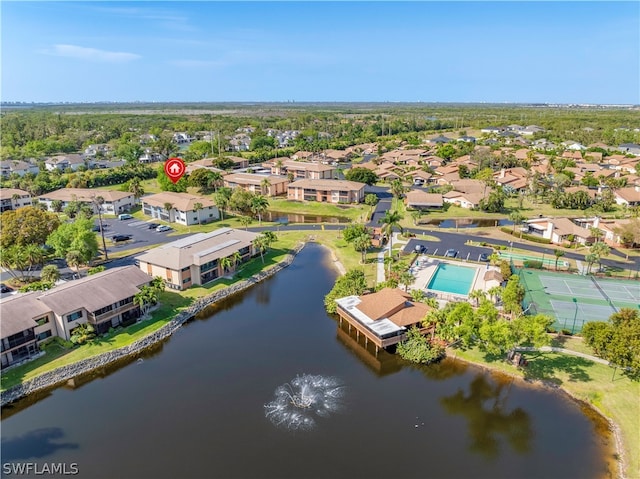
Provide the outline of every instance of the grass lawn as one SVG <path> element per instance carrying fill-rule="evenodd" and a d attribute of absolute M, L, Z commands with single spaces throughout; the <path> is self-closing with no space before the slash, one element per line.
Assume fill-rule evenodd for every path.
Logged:
<path fill-rule="evenodd" d="M 637 453 L 640 449 L 640 429 L 639 425 L 640 411 L 640 382 L 630 380 L 618 371 L 612 381 L 614 370 L 608 366 L 577 357 L 553 353 L 526 353 L 528 365 L 525 369 L 518 369 L 499 358 L 491 357 L 475 348 L 466 351 L 458 350 L 450 351 L 450 354 L 515 376 L 533 380 L 543 380 L 560 386 L 577 398 L 595 406 L 620 427 L 627 466 L 627 477 L 632 478 L 640 477 L 640 457 Z M 564 347 L 568 348 L 582 349 L 575 338 L 564 343 Z"/>
<path fill-rule="evenodd" d="M 2 373 L 1 389 L 5 390 L 19 383 L 33 378 L 43 373 L 132 343 L 155 331 L 168 322 L 181 310 L 188 306 L 196 299 L 204 296 L 242 280 L 246 279 L 262 270 L 273 266 L 284 259 L 293 247 L 306 238 L 307 234 L 301 232 L 284 234 L 269 252 L 264 255 L 264 264 L 260 257 L 256 257 L 240 267 L 239 271 L 232 278 L 222 278 L 206 285 L 193 287 L 181 292 L 167 291 L 163 292 L 160 298 L 160 305 L 158 309 L 152 312 L 152 318 L 125 328 L 120 328 L 111 333 L 106 334 L 87 344 L 70 349 L 66 349 L 57 344 L 52 344 L 47 354 L 35 360 Z M 334 236 L 336 232 L 325 232 Z"/>
<path fill-rule="evenodd" d="M 306 202 L 290 201 L 284 198 L 269 198 L 269 210 L 278 212 L 316 215 L 334 217 L 345 217 L 355 221 L 362 221 L 371 212 L 371 207 L 362 204 L 354 205 L 337 205 L 319 202 Z"/>
<path fill-rule="evenodd" d="M 45 355 L 35 360 L 2 373 L 2 380 L 1 389 L 5 390 L 19 383 L 33 378 L 43 373 L 132 343 L 152 333 L 168 322 L 175 316 L 176 312 L 191 304 L 191 300 L 175 292 L 162 292 L 160 300 L 160 307 L 152 313 L 152 318 L 125 328 L 116 330 L 112 333 L 108 333 L 87 344 L 76 347 L 68 350 L 58 345 L 52 345 L 50 351 Z"/>

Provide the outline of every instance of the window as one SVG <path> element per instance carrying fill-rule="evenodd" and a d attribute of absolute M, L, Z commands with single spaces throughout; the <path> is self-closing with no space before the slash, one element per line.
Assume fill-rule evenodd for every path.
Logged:
<path fill-rule="evenodd" d="M 93 312 L 94 315 L 97 316 L 110 311 L 113 309 L 112 305 L 108 305 Z"/>
<path fill-rule="evenodd" d="M 133 297 L 129 297 L 125 299 L 119 301 L 119 306 L 124 306 L 133 302 Z"/>
<path fill-rule="evenodd" d="M 190 268 L 190 266 L 188 266 L 186 267 L 181 269 L 182 272 L 188 271 Z"/>
<path fill-rule="evenodd" d="M 67 322 L 71 322 L 80 318 L 83 316 L 82 311 L 78 311 L 71 314 L 67 315 Z"/>
<path fill-rule="evenodd" d="M 191 278 L 189 277 L 184 279 L 183 279 L 182 283 L 185 284 L 191 281 Z"/>
<path fill-rule="evenodd" d="M 47 338 L 52 336 L 52 334 L 51 330 L 48 330 L 38 334 L 37 339 L 39 341 L 41 341 Z"/>
<path fill-rule="evenodd" d="M 36 322 L 39 326 L 49 323 L 49 317 L 47 316 L 43 317 L 42 317 L 35 320 Z"/>

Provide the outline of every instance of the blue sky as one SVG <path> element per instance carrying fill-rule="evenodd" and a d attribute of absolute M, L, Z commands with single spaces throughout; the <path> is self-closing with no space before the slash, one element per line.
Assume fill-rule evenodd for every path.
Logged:
<path fill-rule="evenodd" d="M 640 2 L 445 2 L 141 2 L 1 2 L 1 98 L 5 101 L 349 101 L 640 103 Z"/>

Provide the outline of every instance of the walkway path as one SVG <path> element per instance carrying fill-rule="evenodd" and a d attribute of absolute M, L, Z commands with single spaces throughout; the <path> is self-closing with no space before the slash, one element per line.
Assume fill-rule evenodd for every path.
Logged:
<path fill-rule="evenodd" d="M 581 357 L 602 364 L 609 365 L 609 362 L 607 360 L 583 353 L 571 350 L 562 348 L 544 346 L 539 348 L 531 347 L 516 347 L 515 350 L 518 351 L 533 352 L 537 351 L 542 352 L 555 352 L 575 356 Z"/>

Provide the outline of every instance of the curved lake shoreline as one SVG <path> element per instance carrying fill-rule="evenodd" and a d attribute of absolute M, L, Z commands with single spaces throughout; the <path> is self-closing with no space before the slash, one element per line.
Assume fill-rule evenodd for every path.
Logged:
<path fill-rule="evenodd" d="M 592 405 L 580 400 L 571 395 L 571 393 L 560 387 L 550 384 L 544 384 L 544 382 L 540 382 L 540 386 L 545 386 L 549 389 L 557 390 L 560 389 L 567 394 L 567 396 L 572 398 L 577 404 L 582 405 L 587 405 L 591 409 L 595 411 L 610 424 L 614 424 L 614 433 L 617 434 L 617 426 L 609 419 Z M 479 366 L 481 368 L 493 371 L 496 371 L 500 373 L 508 376 L 509 374 L 502 371 L 499 371 L 489 366 L 484 364 L 466 360 L 458 356 L 454 359 L 461 359 L 466 362 L 475 366 Z M 214 300 L 210 301 L 206 304 L 202 304 L 202 309 L 207 306 L 211 306 L 214 302 L 219 301 L 239 291 L 243 291 L 251 286 L 256 283 L 255 281 L 241 290 L 236 290 L 228 293 L 222 297 L 218 297 Z M 619 439 L 618 435 L 615 435 L 616 443 L 616 448 L 620 456 L 620 460 L 618 466 L 622 468 L 622 462 L 624 461 L 624 457 L 622 454 L 622 449 L 618 443 Z M 521 377 L 513 373 L 513 377 L 521 380 L 523 384 L 532 385 L 538 385 L 538 382 L 528 381 Z M 268 271 L 273 271 L 269 276 L 271 276 L 286 266 L 282 266 L 282 267 L 278 269 L 274 268 Z M 330 261 L 326 261 L 326 264 L 331 264 L 335 269 L 337 265 L 334 262 Z M 293 261 L 293 257 L 289 258 L 286 258 L 290 260 L 287 266 Z M 97 367 L 100 368 L 104 367 L 104 364 Z M 302 247 L 302 246 L 295 252 L 297 253 Z M 85 371 L 79 374 L 84 374 L 87 372 Z M 164 341 L 164 339 L 161 339 L 160 342 Z M 158 343 L 157 340 L 153 345 Z M 226 290 L 220 290 L 225 292 Z M 276 271 L 272 270 L 275 269 Z"/>

